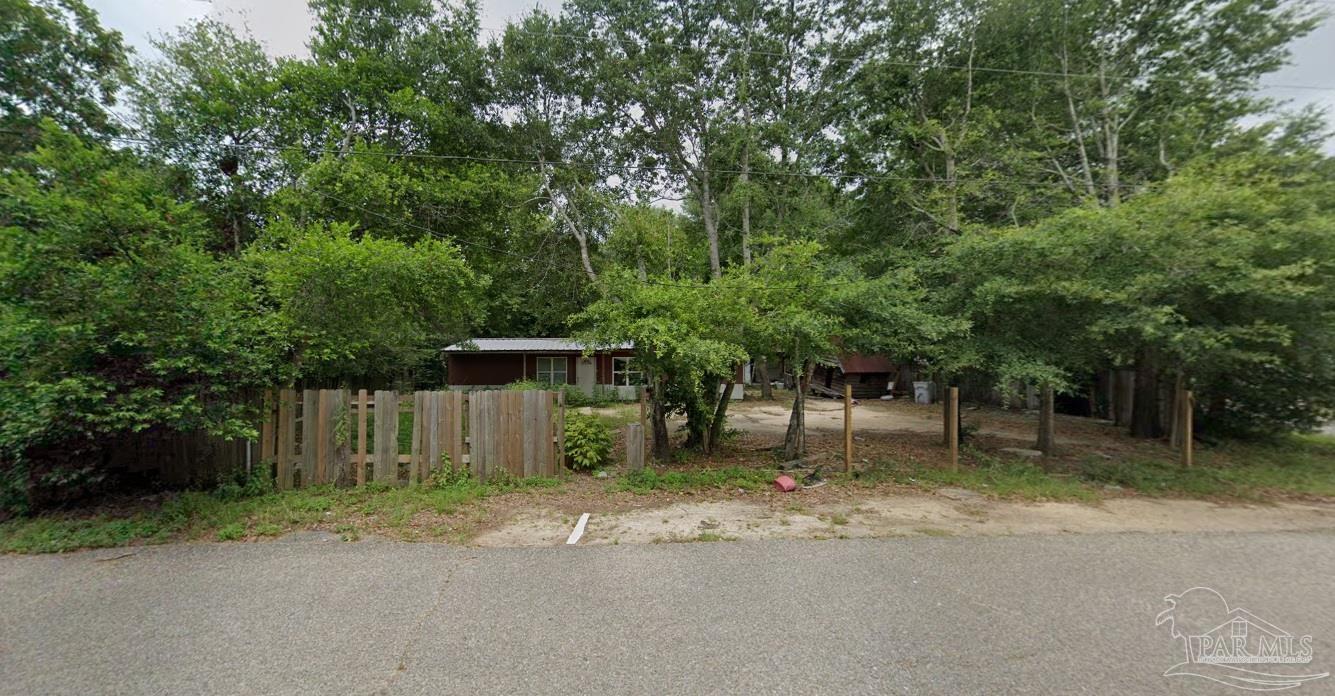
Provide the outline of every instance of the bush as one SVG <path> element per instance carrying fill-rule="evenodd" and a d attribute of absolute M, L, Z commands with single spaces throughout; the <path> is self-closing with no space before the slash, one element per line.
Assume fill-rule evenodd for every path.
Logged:
<path fill-rule="evenodd" d="M 578 387 L 574 385 L 555 385 L 534 380 L 519 380 L 506 385 L 504 389 L 518 391 L 539 390 L 560 391 L 565 394 L 565 402 L 567 406 L 576 407 L 601 407 L 614 405 L 620 402 L 615 388 L 607 388 L 595 385 L 592 395 L 587 395 Z"/>
<path fill-rule="evenodd" d="M 606 466 L 609 462 L 613 444 L 611 429 L 596 417 L 577 414 L 567 414 L 565 429 L 565 453 L 569 467 L 575 470 L 586 471 Z"/>

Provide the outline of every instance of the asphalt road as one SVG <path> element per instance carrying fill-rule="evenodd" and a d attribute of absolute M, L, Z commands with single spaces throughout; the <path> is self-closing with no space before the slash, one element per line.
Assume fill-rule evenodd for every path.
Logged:
<path fill-rule="evenodd" d="M 0 694 L 430 694 L 525 693 L 617 694 L 722 693 L 1054 693 L 1069 694 L 1244 693 L 1193 677 L 1163 677 L 1164 670 L 1182 660 L 1182 648 L 1155 619 L 1165 595 L 1203 584 L 1291 633 L 1313 635 L 1313 671 L 1335 671 L 1335 535 L 1326 532 L 1273 534 L 1052 536 L 711 543 L 489 550 L 371 541 L 184 545 L 35 557 L 0 557 Z M 1335 693 L 1335 676 L 1285 693 Z"/>

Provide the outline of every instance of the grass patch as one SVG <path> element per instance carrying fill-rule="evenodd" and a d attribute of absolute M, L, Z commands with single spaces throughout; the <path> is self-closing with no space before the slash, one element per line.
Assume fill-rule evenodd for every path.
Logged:
<path fill-rule="evenodd" d="M 715 469 L 699 469 L 666 471 L 662 472 L 649 468 L 627 474 L 614 484 L 614 490 L 628 491 L 639 494 L 646 494 L 657 490 L 676 491 L 711 489 L 731 489 L 758 490 L 769 486 L 776 474 L 773 470 L 734 467 Z"/>
<path fill-rule="evenodd" d="M 344 538 L 357 539 L 357 526 L 343 520 L 372 516 L 374 526 L 396 529 L 404 527 L 422 511 L 450 514 L 489 495 L 559 486 L 563 482 L 553 478 L 505 479 L 481 483 L 468 476 L 446 476 L 422 485 L 398 487 L 370 484 L 361 487 L 339 489 L 328 485 L 281 492 L 225 484 L 212 491 L 185 491 L 155 507 L 120 516 L 56 514 L 0 522 L 0 552 L 38 553 L 204 539 L 227 541 L 251 537 L 269 537 L 322 523 L 330 523 Z"/>
<path fill-rule="evenodd" d="M 1267 443 L 1231 442 L 1198 450 L 1197 465 L 1187 469 L 1174 458 L 1137 458 L 1117 461 L 1094 457 L 1081 462 L 1069 473 L 1048 472 L 1039 462 L 1003 459 L 973 451 L 977 466 L 963 466 L 957 471 L 903 462 L 881 462 L 858 474 L 859 484 L 872 485 L 885 481 L 925 488 L 960 487 L 1000 497 L 1033 500 L 1094 500 L 1107 493 L 1110 486 L 1149 496 L 1259 500 L 1288 495 L 1335 497 L 1335 438 L 1317 435 L 1292 435 Z"/>
<path fill-rule="evenodd" d="M 1082 462 L 1079 468 L 1080 478 L 1095 483 L 1118 486 L 1151 496 L 1218 497 L 1246 499 L 1262 499 L 1279 495 L 1307 495 L 1335 497 L 1335 438 L 1315 435 L 1292 435 L 1273 442 L 1261 443 L 1230 442 L 1211 448 L 1200 448 L 1196 466 L 1184 469 L 1177 460 L 1155 459 L 1138 459 L 1123 461 L 1093 460 Z"/>
<path fill-rule="evenodd" d="M 882 462 L 860 473 L 859 482 L 873 484 L 883 481 L 928 488 L 953 487 L 969 489 L 1001 497 L 1029 500 L 1078 500 L 1091 501 L 1098 498 L 1098 493 L 1089 485 L 1047 472 L 1039 465 L 1028 461 L 1001 459 L 974 451 L 973 456 L 981 463 L 977 466 L 961 466 L 958 471 L 899 462 Z"/>

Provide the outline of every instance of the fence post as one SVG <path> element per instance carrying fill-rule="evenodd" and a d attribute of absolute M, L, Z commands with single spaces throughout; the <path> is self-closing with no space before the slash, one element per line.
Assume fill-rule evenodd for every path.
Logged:
<path fill-rule="evenodd" d="M 1054 455 L 1055 445 L 1055 399 L 1054 392 L 1051 386 L 1042 386 L 1041 391 L 1039 422 L 1039 429 L 1037 441 L 1037 447 L 1046 458 Z"/>
<path fill-rule="evenodd" d="M 852 408 L 852 387 L 850 383 L 845 383 L 844 388 L 844 469 L 845 473 L 851 473 L 852 469 L 853 447 Z"/>
<path fill-rule="evenodd" d="M 565 397 L 564 390 L 559 390 L 557 397 L 557 437 L 558 473 L 564 473 L 566 464 L 564 447 L 566 426 L 565 419 Z"/>
<path fill-rule="evenodd" d="M 951 470 L 958 470 L 959 464 L 959 402 L 959 387 L 950 387 L 948 391 L 947 408 L 946 407 L 948 421 L 947 426 L 947 436 L 949 444 Z"/>
<path fill-rule="evenodd" d="M 274 460 L 275 432 L 276 420 L 274 410 L 276 405 L 274 390 L 265 390 L 262 399 L 262 408 L 263 418 L 261 427 L 260 450 L 260 463 L 265 466 Z"/>
<path fill-rule="evenodd" d="M 414 390 L 411 416 L 413 420 L 408 471 L 409 482 L 416 485 L 420 480 L 421 439 L 424 405 L 423 392 Z"/>
<path fill-rule="evenodd" d="M 624 431 L 624 438 L 626 453 L 627 468 L 631 471 L 638 471 L 644 468 L 644 430 L 642 425 L 637 423 L 625 424 Z"/>
<path fill-rule="evenodd" d="M 1194 409 L 1193 392 L 1189 390 L 1183 390 L 1180 396 L 1180 406 L 1179 415 L 1182 435 L 1181 444 L 1182 464 L 1189 468 L 1193 466 L 1193 424 Z"/>
<path fill-rule="evenodd" d="M 287 490 L 293 487 L 292 465 L 295 454 L 295 391 L 291 389 L 280 389 L 279 394 L 279 405 L 277 429 L 276 456 L 276 482 L 278 490 Z"/>
<path fill-rule="evenodd" d="M 395 391 L 377 390 L 375 394 L 375 452 L 373 465 L 374 481 L 393 486 L 398 483 L 398 422 L 399 418 L 398 395 Z"/>
<path fill-rule="evenodd" d="M 367 423 L 370 404 L 367 389 L 359 389 L 357 395 L 357 403 L 358 411 L 356 469 L 356 485 L 364 485 L 366 480 L 367 444 Z"/>
<path fill-rule="evenodd" d="M 647 455 L 648 429 L 646 421 L 647 413 L 647 391 L 645 385 L 639 385 L 639 423 L 642 435 L 641 440 L 641 462 Z"/>

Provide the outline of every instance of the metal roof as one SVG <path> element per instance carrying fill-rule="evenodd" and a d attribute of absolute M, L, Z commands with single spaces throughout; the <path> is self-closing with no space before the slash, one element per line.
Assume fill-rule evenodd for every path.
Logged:
<path fill-rule="evenodd" d="M 443 349 L 446 353 L 483 352 L 584 352 L 586 345 L 568 338 L 479 338 L 454 344 Z M 633 343 L 628 342 L 611 346 L 593 348 L 597 351 L 616 350 L 633 350 Z"/>

